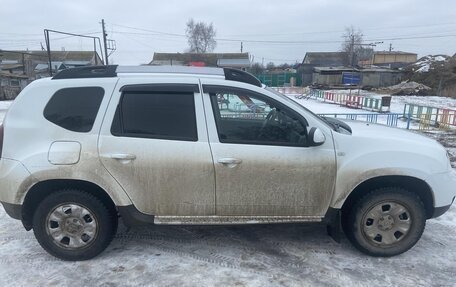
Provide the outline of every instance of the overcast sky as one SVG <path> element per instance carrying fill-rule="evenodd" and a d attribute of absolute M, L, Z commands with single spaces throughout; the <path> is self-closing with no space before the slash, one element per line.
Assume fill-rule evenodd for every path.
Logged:
<path fill-rule="evenodd" d="M 243 40 L 244 51 L 254 56 L 254 62 L 260 62 L 291 63 L 302 60 L 306 52 L 314 51 L 339 51 L 344 28 L 352 25 L 362 31 L 366 43 L 384 41 L 375 47 L 376 50 L 387 50 L 391 42 L 394 50 L 416 52 L 420 56 L 431 54 L 445 54 L 452 55 L 456 53 L 456 1 L 452 0 L 379 0 L 375 1 L 361 0 L 307 0 L 303 1 L 291 0 L 272 1 L 264 0 L 230 0 L 222 1 L 198 0 L 184 1 L 170 0 L 162 1 L 130 0 L 118 1 L 94 0 L 90 1 L 82 0 L 74 1 L 52 0 L 31 1 L 17 0 L 0 0 L 0 49 L 8 50 L 19 49 L 40 50 L 40 42 L 44 43 L 43 28 L 52 29 L 101 37 L 101 18 L 105 19 L 109 37 L 116 41 L 117 49 L 110 57 L 111 61 L 120 64 L 141 64 L 150 62 L 154 52 L 184 52 L 188 47 L 186 38 L 180 35 L 185 34 L 185 24 L 191 17 L 197 21 L 212 22 L 216 28 L 218 41 L 215 52 L 240 52 L 240 40 Z M 77 38 L 58 39 L 63 36 L 54 34 L 51 38 L 52 49 L 59 50 L 63 47 L 67 50 L 93 50 L 93 44 L 89 40 Z"/>

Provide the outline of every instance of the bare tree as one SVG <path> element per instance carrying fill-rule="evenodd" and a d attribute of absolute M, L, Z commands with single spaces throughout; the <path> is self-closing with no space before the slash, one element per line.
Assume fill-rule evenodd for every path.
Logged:
<path fill-rule="evenodd" d="M 341 50 L 347 54 L 346 64 L 353 66 L 355 66 L 359 58 L 359 54 L 362 52 L 362 48 L 363 36 L 361 29 L 356 29 L 352 26 L 346 27 L 343 36 L 342 36 L 344 40 L 342 44 Z"/>
<path fill-rule="evenodd" d="M 274 63 L 273 62 L 269 62 L 268 64 L 267 62 L 266 69 L 268 70 L 272 70 L 276 67 Z"/>
<path fill-rule="evenodd" d="M 258 75 L 262 74 L 265 70 L 264 66 L 260 63 L 259 63 L 255 62 L 257 63 L 252 64 L 252 66 L 247 70 L 251 73 L 255 75 Z"/>
<path fill-rule="evenodd" d="M 214 28 L 212 23 L 208 24 L 201 22 L 195 22 L 192 18 L 186 23 L 186 35 L 188 39 L 189 46 L 189 52 L 199 53 L 203 53 L 212 52 L 216 46 L 216 42 L 215 38 L 216 36 L 216 32 Z"/>
<path fill-rule="evenodd" d="M 359 48 L 356 53 L 357 59 L 358 61 L 369 62 L 370 65 L 374 54 L 374 49 L 368 44 L 367 43 L 365 47 L 364 45 Z"/>

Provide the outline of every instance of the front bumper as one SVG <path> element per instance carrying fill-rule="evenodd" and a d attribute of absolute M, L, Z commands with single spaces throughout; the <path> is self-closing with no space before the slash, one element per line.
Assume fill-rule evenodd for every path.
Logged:
<path fill-rule="evenodd" d="M 445 213 L 451 206 L 455 200 L 456 196 L 456 172 L 452 169 L 446 172 L 434 174 L 425 180 L 430 186 L 432 190 L 434 198 L 434 211 L 432 217 L 433 218 L 437 217 Z"/>

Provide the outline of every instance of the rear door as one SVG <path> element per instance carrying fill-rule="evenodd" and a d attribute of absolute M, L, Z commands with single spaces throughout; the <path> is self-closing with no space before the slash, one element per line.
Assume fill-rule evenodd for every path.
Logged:
<path fill-rule="evenodd" d="M 214 169 L 206 131 L 202 100 L 197 80 L 186 79 L 170 81 L 163 84 L 163 79 L 159 79 L 162 83 L 155 83 L 149 79 L 120 79 L 105 117 L 99 140 L 99 152 L 102 163 L 128 194 L 134 204 L 141 212 L 156 215 L 215 215 L 215 188 Z"/>

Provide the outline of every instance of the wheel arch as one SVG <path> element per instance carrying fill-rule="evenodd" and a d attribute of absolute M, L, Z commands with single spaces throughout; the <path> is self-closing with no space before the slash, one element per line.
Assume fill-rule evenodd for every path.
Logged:
<path fill-rule="evenodd" d="M 357 185 L 346 199 L 341 208 L 343 217 L 356 201 L 361 196 L 372 190 L 387 187 L 400 187 L 418 195 L 424 205 L 427 219 L 431 218 L 434 212 L 434 196 L 431 188 L 424 180 L 410 176 L 395 175 L 393 176 L 380 176 L 368 179 Z"/>
<path fill-rule="evenodd" d="M 25 196 L 22 207 L 22 222 L 27 231 L 32 228 L 32 222 L 34 213 L 37 207 L 45 197 L 62 189 L 80 189 L 100 199 L 113 214 L 117 214 L 117 209 L 113 200 L 105 190 L 96 184 L 84 180 L 62 179 L 52 179 L 38 182 L 31 187 Z"/>

